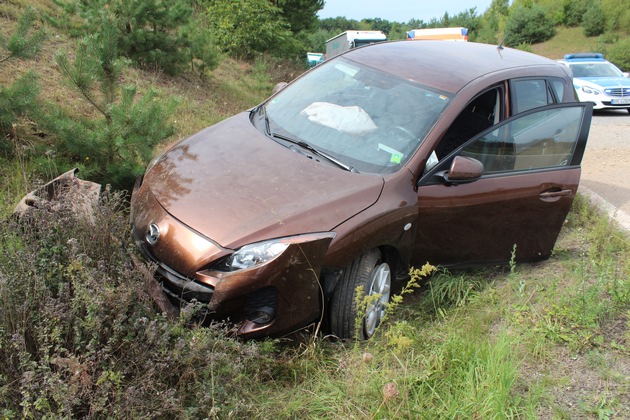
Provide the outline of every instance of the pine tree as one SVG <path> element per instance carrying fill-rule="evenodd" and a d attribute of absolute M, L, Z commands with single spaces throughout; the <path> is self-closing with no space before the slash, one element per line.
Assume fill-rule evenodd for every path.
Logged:
<path fill-rule="evenodd" d="M 121 77 L 126 61 L 119 56 L 118 30 L 112 25 L 106 25 L 99 34 L 86 37 L 80 40 L 72 60 L 65 51 L 56 54 L 55 58 L 61 72 L 73 88 L 77 90 L 95 112 L 96 118 L 71 114 L 55 107 L 50 107 L 46 121 L 46 129 L 57 137 L 57 148 L 64 158 L 81 168 L 85 177 L 98 182 L 111 184 L 115 189 L 130 189 L 135 178 L 142 173 L 153 153 L 154 146 L 173 134 L 174 128 L 169 119 L 176 105 L 176 100 L 162 101 L 156 90 L 151 89 L 143 95 L 138 95 L 136 86 L 120 84 Z"/>
<path fill-rule="evenodd" d="M 74 31 L 83 35 L 102 32 L 106 26 L 114 26 L 117 31 L 118 47 L 121 53 L 137 65 L 160 68 L 168 74 L 176 75 L 188 66 L 193 60 L 201 65 L 197 67 L 212 69 L 218 64 L 218 56 L 210 35 L 196 19 L 189 0 L 55 0 L 55 2 L 65 10 L 68 16 L 79 16 L 83 23 Z M 199 31 L 191 32 L 190 27 L 196 27 Z"/>
<path fill-rule="evenodd" d="M 36 107 L 36 99 L 40 93 L 36 75 L 32 72 L 28 72 L 8 86 L 0 86 L 0 149 L 9 149 L 9 144 L 6 140 L 8 136 L 15 136 L 13 126 L 19 118 L 29 115 Z M 45 34 L 43 30 L 32 30 L 36 17 L 33 9 L 27 8 L 18 20 L 15 30 L 7 40 L 0 35 L 0 46 L 2 50 L 0 54 L 0 63 L 15 59 L 30 59 L 39 53 Z"/>
<path fill-rule="evenodd" d="M 324 0 L 271 0 L 271 3 L 282 11 L 281 13 L 285 20 L 289 23 L 291 31 L 296 34 L 305 30 L 313 29 L 317 22 L 317 12 L 324 7 Z"/>

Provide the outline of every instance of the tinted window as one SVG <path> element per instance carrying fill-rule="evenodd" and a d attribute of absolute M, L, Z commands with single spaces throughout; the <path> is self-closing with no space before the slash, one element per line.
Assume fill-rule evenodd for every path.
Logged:
<path fill-rule="evenodd" d="M 556 78 L 549 80 L 551 81 L 551 85 L 554 92 L 559 103 L 560 101 L 561 103 L 563 96 L 564 98 L 564 91 L 565 85 L 562 79 L 554 79 Z"/>
<path fill-rule="evenodd" d="M 553 167 L 567 166 L 571 161 L 580 130 L 583 111 L 583 107 L 563 107 L 559 108 L 546 109 L 513 118 L 467 146 L 463 148 L 461 155 L 475 158 L 484 164 L 484 173 L 488 174 L 500 172 L 530 170 Z"/>
<path fill-rule="evenodd" d="M 470 139 L 496 123 L 503 117 L 502 112 L 502 105 L 503 89 L 499 87 L 488 90 L 481 94 L 471 101 L 457 117 L 443 136 L 438 146 L 435 151 L 437 159 L 442 159 Z"/>
<path fill-rule="evenodd" d="M 534 108 L 545 106 L 549 103 L 554 103 L 550 99 L 545 79 L 527 79 L 525 80 L 516 80 L 512 82 L 512 98 L 513 114 L 521 113 Z"/>

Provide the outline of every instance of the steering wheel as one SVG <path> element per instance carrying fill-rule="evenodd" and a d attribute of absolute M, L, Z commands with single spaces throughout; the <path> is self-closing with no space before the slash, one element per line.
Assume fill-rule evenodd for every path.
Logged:
<path fill-rule="evenodd" d="M 403 133 L 409 140 L 415 141 L 417 137 L 411 131 L 406 128 L 402 126 L 397 125 L 397 126 L 392 127 L 396 130 Z"/>

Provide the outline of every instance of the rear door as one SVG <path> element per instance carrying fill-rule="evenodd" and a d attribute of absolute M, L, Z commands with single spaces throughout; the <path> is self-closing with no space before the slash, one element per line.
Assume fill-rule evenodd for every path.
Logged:
<path fill-rule="evenodd" d="M 458 266 L 508 262 L 513 253 L 518 261 L 529 261 L 546 258 L 550 255 L 558 235 L 576 194 L 580 177 L 580 165 L 588 135 L 592 112 L 592 103 L 564 103 L 529 109 L 491 127 L 468 141 L 446 156 L 420 179 L 418 186 L 418 220 L 414 264 L 429 263 Z M 484 165 L 483 176 L 472 182 L 456 184 L 447 182 L 441 175 L 448 170 L 455 156 L 464 156 L 478 160 Z"/>

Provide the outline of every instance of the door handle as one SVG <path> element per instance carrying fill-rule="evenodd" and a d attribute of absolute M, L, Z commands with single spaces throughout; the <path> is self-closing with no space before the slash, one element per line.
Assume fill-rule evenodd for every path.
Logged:
<path fill-rule="evenodd" d="M 552 191 L 548 191 L 541 193 L 540 193 L 539 197 L 544 200 L 554 199 L 557 198 L 564 196 L 568 196 L 572 194 L 574 190 L 570 189 L 563 189 L 565 190 Z"/>

